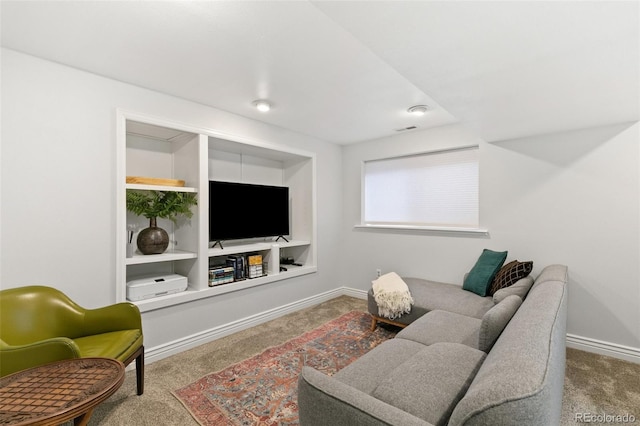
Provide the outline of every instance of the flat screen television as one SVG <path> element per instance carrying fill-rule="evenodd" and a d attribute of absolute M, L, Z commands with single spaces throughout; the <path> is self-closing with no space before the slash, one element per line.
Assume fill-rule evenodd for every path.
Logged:
<path fill-rule="evenodd" d="M 285 236 L 289 234 L 289 187 L 261 185 L 218 181 L 209 181 L 209 241 L 214 242 L 242 239 Z"/>

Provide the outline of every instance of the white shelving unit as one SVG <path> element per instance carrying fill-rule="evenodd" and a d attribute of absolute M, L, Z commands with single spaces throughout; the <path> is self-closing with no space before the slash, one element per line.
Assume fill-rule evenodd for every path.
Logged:
<path fill-rule="evenodd" d="M 282 273 L 286 276 L 289 268 L 285 271 L 280 271 L 280 260 L 287 251 L 287 249 L 294 248 L 300 248 L 304 251 L 297 250 L 299 255 L 294 257 L 295 261 L 303 265 L 298 267 L 291 265 L 291 269 L 297 269 L 304 270 L 310 266 L 307 258 L 300 255 L 311 246 L 310 241 L 293 241 L 267 242 L 248 244 L 234 245 L 228 246 L 223 249 L 217 247 L 209 249 L 209 258 L 224 258 L 227 256 L 235 254 L 258 253 L 262 255 L 268 265 L 267 270 L 268 275 L 276 276 Z"/>
<path fill-rule="evenodd" d="M 188 291 L 135 302 L 143 312 L 175 305 L 317 272 L 316 248 L 315 155 L 260 141 L 249 140 L 239 136 L 225 135 L 212 129 L 198 128 L 167 120 L 119 110 L 117 114 L 117 237 L 116 262 L 117 272 L 116 297 L 118 301 L 126 301 L 126 282 L 140 275 L 175 273 L 188 277 Z M 208 239 L 209 180 L 219 180 L 285 186 L 289 187 L 291 209 L 289 241 L 249 240 L 224 242 L 224 249 L 219 247 L 211 248 Z M 136 251 L 132 257 L 126 257 L 127 231 L 133 229 L 136 233 L 148 226 L 148 220 L 126 211 L 126 189 L 193 192 L 198 194 L 198 206 L 192 209 L 193 217 L 189 220 L 179 220 L 177 224 L 158 219 L 158 225 L 169 233 L 171 243 L 167 252 L 157 255 L 143 255 Z M 259 253 L 268 265 L 266 276 L 211 287 L 207 284 L 209 263 L 223 263 L 227 255 Z M 126 176 L 140 176 L 186 180 L 186 186 L 180 187 L 133 184 L 125 184 Z M 286 265 L 286 271 L 280 269 L 280 257 L 289 257 L 302 266 Z M 259 220 L 259 207 L 252 214 Z"/>
<path fill-rule="evenodd" d="M 165 191 L 188 192 L 192 193 L 197 191 L 197 189 L 192 187 L 182 187 L 166 186 L 158 185 L 136 184 L 126 184 L 125 187 L 126 189 L 139 190 L 146 190 Z"/>
<path fill-rule="evenodd" d="M 168 262 L 180 260 L 191 259 L 197 258 L 197 253 L 191 252 L 182 251 L 173 249 L 168 249 L 165 253 L 157 255 L 152 255 L 152 256 L 135 253 L 132 258 L 126 258 L 125 265 L 134 265 L 154 263 L 163 262 Z"/>

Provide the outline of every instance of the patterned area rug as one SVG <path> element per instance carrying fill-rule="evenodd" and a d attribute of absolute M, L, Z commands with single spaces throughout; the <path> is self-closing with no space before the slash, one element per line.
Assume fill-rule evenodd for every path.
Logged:
<path fill-rule="evenodd" d="M 311 366 L 329 375 L 333 374 L 384 341 L 393 337 L 396 333 L 378 326 L 374 332 L 370 331 L 371 316 L 363 312 L 353 311 L 278 346 L 270 348 L 253 357 L 206 376 L 187 386 L 172 392 L 202 426 L 239 425 L 281 426 L 298 424 L 297 389 L 297 380 L 303 365 Z"/>

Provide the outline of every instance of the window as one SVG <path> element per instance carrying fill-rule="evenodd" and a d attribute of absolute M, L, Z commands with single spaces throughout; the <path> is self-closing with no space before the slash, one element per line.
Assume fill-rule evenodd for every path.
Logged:
<path fill-rule="evenodd" d="M 434 152 L 365 162 L 363 170 L 363 199 L 362 220 L 364 225 L 415 227 L 463 228 L 477 228 L 479 224 L 478 206 L 479 202 L 478 189 L 479 185 L 478 146 L 468 148 Z"/>

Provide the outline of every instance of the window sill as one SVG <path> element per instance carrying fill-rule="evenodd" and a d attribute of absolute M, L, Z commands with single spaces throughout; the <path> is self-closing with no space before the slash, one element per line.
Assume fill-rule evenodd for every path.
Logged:
<path fill-rule="evenodd" d="M 451 235 L 485 237 L 489 235 L 489 231 L 484 228 L 467 228 L 449 227 L 427 226 L 394 225 L 360 224 L 354 226 L 354 230 L 367 231 L 374 231 L 395 233 L 418 234 Z"/>

